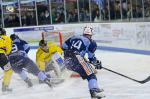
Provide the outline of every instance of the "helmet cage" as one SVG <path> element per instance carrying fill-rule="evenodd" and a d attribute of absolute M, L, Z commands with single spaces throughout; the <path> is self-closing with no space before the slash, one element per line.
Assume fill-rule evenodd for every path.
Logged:
<path fill-rule="evenodd" d="M 93 33 L 93 28 L 91 27 L 85 27 L 83 33 L 83 35 L 91 35 L 92 37 Z"/>

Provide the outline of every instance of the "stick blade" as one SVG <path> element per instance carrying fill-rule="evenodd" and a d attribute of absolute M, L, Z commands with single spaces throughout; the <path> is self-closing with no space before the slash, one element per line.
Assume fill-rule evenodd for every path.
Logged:
<path fill-rule="evenodd" d="M 143 84 L 149 81 L 150 81 L 150 76 L 148 77 L 142 81 L 139 81 L 139 83 Z"/>

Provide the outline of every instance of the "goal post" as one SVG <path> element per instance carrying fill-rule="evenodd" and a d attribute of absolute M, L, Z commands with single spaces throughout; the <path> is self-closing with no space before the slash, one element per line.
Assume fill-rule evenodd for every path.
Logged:
<path fill-rule="evenodd" d="M 48 41 L 46 42 L 50 42 L 50 41 L 55 43 L 60 46 L 62 46 L 63 42 L 64 42 L 70 37 L 74 35 L 74 33 L 73 32 L 65 31 L 52 31 L 50 32 L 42 32 L 41 35 L 42 35 L 41 39 Z"/>
<path fill-rule="evenodd" d="M 50 42 L 50 41 L 55 43 L 60 46 L 62 46 L 63 40 L 63 36 L 61 32 L 42 32 L 41 34 L 42 38 L 41 36 L 42 40 L 46 40 L 46 41 Z"/>
<path fill-rule="evenodd" d="M 63 33 L 59 32 L 59 39 L 60 45 L 61 47 L 63 42 L 62 38 L 62 34 Z"/>

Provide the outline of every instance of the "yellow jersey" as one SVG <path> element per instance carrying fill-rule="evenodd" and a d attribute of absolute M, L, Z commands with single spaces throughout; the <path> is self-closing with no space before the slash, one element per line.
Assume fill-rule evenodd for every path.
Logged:
<path fill-rule="evenodd" d="M 1 35 L 0 38 L 0 53 L 3 53 L 7 55 L 10 54 L 10 53 L 12 49 L 12 41 L 9 36 L 3 35 Z"/>
<path fill-rule="evenodd" d="M 62 52 L 63 52 L 61 48 L 54 43 L 52 42 L 48 42 L 48 46 L 49 52 L 45 52 L 40 48 L 39 47 L 36 53 L 36 62 L 38 66 L 41 71 L 45 71 L 46 63 L 50 62 L 51 59 L 53 54 L 57 52 L 60 54 L 62 54 Z"/>

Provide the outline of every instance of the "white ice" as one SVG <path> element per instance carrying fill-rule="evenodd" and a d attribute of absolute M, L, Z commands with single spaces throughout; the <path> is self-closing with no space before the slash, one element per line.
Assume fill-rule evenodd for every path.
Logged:
<path fill-rule="evenodd" d="M 87 81 L 80 78 L 70 78 L 68 79 L 63 83 L 57 86 L 52 89 L 47 86 L 48 85 L 40 84 L 42 85 L 37 84 L 31 88 L 27 88 L 26 84 L 15 74 L 13 74 L 12 81 L 10 86 L 13 88 L 13 92 L 9 94 L 4 95 L 0 94 L 0 99 L 90 99 L 90 96 L 87 85 Z M 150 99 L 150 82 L 148 82 L 144 84 L 140 84 L 123 77 L 110 72 L 103 69 L 99 71 L 97 75 L 99 87 L 104 89 L 104 95 L 105 93 L 107 99 Z M 150 74 L 150 56 L 146 55 L 133 54 L 129 53 L 114 52 L 102 51 L 98 51 L 97 50 L 96 55 L 102 62 L 104 67 L 108 68 L 138 80 L 142 80 L 149 76 Z M 35 61 L 35 54 L 36 50 L 31 50 L 29 54 L 29 57 Z M 0 70 L 0 75 L 3 75 L 2 70 Z M 1 79 L 0 83 L 0 85 L 2 81 Z M 1 84 L 0 87 L 1 89 Z"/>

